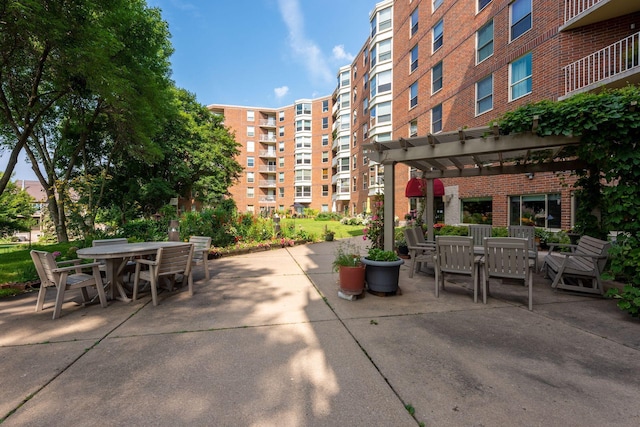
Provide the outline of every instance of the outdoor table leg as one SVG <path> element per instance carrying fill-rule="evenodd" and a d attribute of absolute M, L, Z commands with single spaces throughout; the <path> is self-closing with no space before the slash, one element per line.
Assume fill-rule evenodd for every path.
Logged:
<path fill-rule="evenodd" d="M 106 260 L 106 275 L 108 283 L 110 283 L 109 296 L 110 300 L 116 298 L 121 301 L 126 302 L 131 302 L 131 299 L 126 294 L 124 287 L 120 280 L 120 273 L 126 263 L 126 258 L 113 258 Z M 117 289 L 119 296 L 115 297 L 115 290 Z"/>

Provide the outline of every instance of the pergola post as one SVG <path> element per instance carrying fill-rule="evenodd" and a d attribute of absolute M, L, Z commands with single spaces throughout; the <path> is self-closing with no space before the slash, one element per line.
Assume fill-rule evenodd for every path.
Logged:
<path fill-rule="evenodd" d="M 435 241 L 434 234 L 434 179 L 426 179 L 426 212 L 427 236 L 427 241 Z"/>
<path fill-rule="evenodd" d="M 394 250 L 394 230 L 395 226 L 394 215 L 395 193 L 394 191 L 395 187 L 394 179 L 395 175 L 395 162 L 391 163 L 384 164 L 384 222 L 383 226 L 384 230 L 384 250 Z"/>

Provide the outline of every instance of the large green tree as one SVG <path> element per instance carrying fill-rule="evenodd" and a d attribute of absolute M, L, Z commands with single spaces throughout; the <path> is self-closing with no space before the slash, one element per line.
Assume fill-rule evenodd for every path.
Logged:
<path fill-rule="evenodd" d="M 33 204 L 34 200 L 27 192 L 19 188 L 14 183 L 9 182 L 4 192 L 0 196 L 0 237 L 5 237 L 17 231 L 27 231 L 30 229 L 31 217 L 35 210 Z M 2 176 L 2 172 L 0 172 L 0 177 Z"/>
<path fill-rule="evenodd" d="M 8 16 L 15 25 L 3 28 L 3 42 L 8 45 L 8 38 L 33 40 L 25 46 L 30 54 L 26 59 L 18 55 L 7 55 L 0 70 L 5 75 L 18 75 L 14 80 L 23 80 L 21 85 L 5 84 L 4 77 L 0 100 L 5 100 L 3 110 L 3 144 L 12 150 L 7 171 L 9 175 L 20 151 L 24 149 L 32 164 L 33 169 L 48 195 L 49 208 L 59 242 L 68 240 L 65 214 L 71 180 L 85 184 L 95 181 L 87 169 L 97 163 L 102 165 L 102 173 L 108 173 L 110 160 L 115 153 L 154 162 L 161 154 L 161 150 L 152 142 L 164 115 L 171 84 L 169 57 L 172 51 L 167 25 L 162 20 L 159 10 L 147 8 L 142 0 L 82 1 L 61 1 L 33 0 L 6 2 L 4 16 Z M 32 19 L 49 23 L 44 28 L 21 24 Z M 19 88 L 32 87 L 33 96 L 25 99 Z M 35 120 L 29 101 L 39 109 Z M 35 63 L 45 70 L 39 73 Z"/>

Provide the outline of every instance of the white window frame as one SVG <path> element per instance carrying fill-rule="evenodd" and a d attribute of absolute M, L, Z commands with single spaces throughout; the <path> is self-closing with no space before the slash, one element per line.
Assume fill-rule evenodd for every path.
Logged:
<path fill-rule="evenodd" d="M 509 64 L 509 101 L 513 101 L 528 95 L 532 92 L 532 79 L 533 71 L 532 54 L 533 53 L 529 52 Z M 513 81 L 513 66 L 520 61 L 526 59 L 528 56 L 531 68 L 531 74 L 528 75 L 516 81 Z M 527 80 L 531 81 L 531 90 L 520 95 L 515 97 L 513 95 L 514 88 L 519 85 L 527 81 Z"/>
<path fill-rule="evenodd" d="M 476 88 L 475 93 L 476 91 L 476 116 L 483 114 L 493 109 L 493 95 L 494 89 L 493 85 L 494 81 L 493 78 L 493 74 L 489 75 L 475 83 Z M 480 84 L 488 80 L 491 79 L 491 89 L 489 93 L 481 97 L 481 95 L 479 92 Z M 491 103 L 490 107 L 480 111 L 481 102 L 490 99 Z"/>
<path fill-rule="evenodd" d="M 514 0 L 509 6 L 509 36 L 510 42 L 512 42 L 531 30 L 533 26 L 533 17 L 532 15 L 533 11 L 532 0 Z M 519 5 L 524 6 L 528 2 L 528 13 L 522 16 L 517 22 L 513 23 L 513 10 L 515 6 Z M 514 27 L 519 23 L 523 22 L 528 16 L 529 22 L 529 27 L 514 37 L 513 36 Z"/>
<path fill-rule="evenodd" d="M 476 32 L 476 64 L 478 64 L 493 56 L 494 52 L 494 24 L 493 19 L 488 22 Z M 491 38 L 481 45 L 480 37 L 482 31 L 488 29 L 489 26 L 491 26 Z M 481 59 L 480 57 L 481 53 L 481 49 L 491 47 L 491 53 Z"/>

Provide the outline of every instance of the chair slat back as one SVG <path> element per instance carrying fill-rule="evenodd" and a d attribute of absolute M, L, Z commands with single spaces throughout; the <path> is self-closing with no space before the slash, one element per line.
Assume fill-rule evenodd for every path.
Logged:
<path fill-rule="evenodd" d="M 59 279 L 59 274 L 53 271 L 57 266 L 53 254 L 48 252 L 33 250 L 30 253 L 41 282 L 41 286 L 56 286 Z"/>
<path fill-rule="evenodd" d="M 486 277 L 497 277 L 523 279 L 527 280 L 530 273 L 530 266 L 528 248 L 528 242 L 526 238 L 503 237 L 489 238 L 484 240 L 484 265 Z"/>
<path fill-rule="evenodd" d="M 129 241 L 125 238 L 114 238 L 112 239 L 103 239 L 93 240 L 92 245 L 93 247 L 100 246 L 110 245 L 121 244 L 125 244 Z"/>
<path fill-rule="evenodd" d="M 492 226 L 485 224 L 473 224 L 469 226 L 469 236 L 473 237 L 473 242 L 474 246 L 482 246 L 483 244 L 484 238 L 492 236 Z"/>
<path fill-rule="evenodd" d="M 508 231 L 508 237 L 517 238 L 524 238 L 528 240 L 528 250 L 537 250 L 537 246 L 535 240 L 535 226 L 524 226 L 509 226 Z"/>
<path fill-rule="evenodd" d="M 405 239 L 407 243 L 407 246 L 412 247 L 418 246 L 417 245 L 417 243 L 415 235 L 413 228 L 405 228 L 403 232 L 404 234 Z"/>
<path fill-rule="evenodd" d="M 597 268 L 598 273 L 602 273 L 606 265 L 608 252 L 611 246 L 611 243 L 606 241 L 600 240 L 586 235 L 581 237 L 575 250 L 575 254 L 580 254 L 596 256 L 600 256 L 603 258 L 595 259 L 581 258 L 582 262 L 591 264 L 594 268 Z"/>
<path fill-rule="evenodd" d="M 191 236 L 189 242 L 193 244 L 194 247 L 193 260 L 202 260 L 205 254 L 205 250 L 208 251 L 211 246 L 211 237 L 203 236 Z"/>
<path fill-rule="evenodd" d="M 175 274 L 181 274 L 188 275 L 190 272 L 194 248 L 192 244 L 158 248 L 158 251 L 156 261 L 158 263 L 157 274 L 159 276 Z"/>
<path fill-rule="evenodd" d="M 474 270 L 474 257 L 473 238 L 469 236 L 436 236 L 436 258 L 439 265 L 439 269 L 443 272 L 455 273 L 472 274 Z"/>

